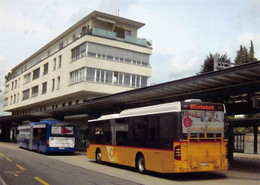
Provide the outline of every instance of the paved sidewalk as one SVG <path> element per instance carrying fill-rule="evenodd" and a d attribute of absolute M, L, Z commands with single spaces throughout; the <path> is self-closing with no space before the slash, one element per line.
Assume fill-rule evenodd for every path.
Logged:
<path fill-rule="evenodd" d="M 238 153 L 234 153 L 234 160 L 235 158 L 250 159 L 259 159 L 260 161 L 260 154 L 252 154 Z"/>

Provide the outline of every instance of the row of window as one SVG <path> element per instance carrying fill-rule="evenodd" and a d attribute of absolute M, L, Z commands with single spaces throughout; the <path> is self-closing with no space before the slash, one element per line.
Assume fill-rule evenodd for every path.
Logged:
<path fill-rule="evenodd" d="M 35 86 L 30 89 L 28 89 L 22 92 L 23 93 L 22 96 L 22 100 L 26 100 L 30 98 L 30 94 L 32 99 L 34 97 L 35 97 L 39 95 L 39 85 Z M 51 91 L 54 91 L 56 86 L 56 90 L 59 90 L 60 88 L 60 78 L 61 80 L 60 76 L 58 77 L 56 78 L 58 79 L 53 78 L 52 81 Z M 47 92 L 47 82 L 43 82 L 45 83 L 42 83 L 41 88 L 42 86 L 41 90 L 41 94 L 46 94 Z M 55 84 L 55 81 L 57 81 L 57 84 Z"/>
<path fill-rule="evenodd" d="M 22 84 L 26 84 L 33 80 L 35 80 L 39 78 L 40 76 L 40 67 L 28 73 L 29 74 L 24 75 L 24 83 Z M 55 71 L 57 69 L 61 68 L 62 60 L 62 56 L 61 54 L 58 58 L 58 64 L 57 66 L 56 58 L 53 59 L 53 71 Z M 20 87 L 20 78 L 17 80 L 13 80 L 15 81 L 11 82 L 11 90 L 15 90 L 15 89 Z M 45 63 L 43 66 L 43 74 L 41 75 L 47 75 L 49 70 L 49 63 Z M 9 83 L 5 88 L 5 93 L 8 93 L 10 89 L 9 88 Z"/>
<path fill-rule="evenodd" d="M 22 93 L 22 100 L 27 100 L 27 99 L 35 97 L 39 95 L 39 85 L 37 85 L 33 87 L 25 90 Z M 60 76 L 55 79 L 54 77 L 52 80 L 51 92 L 52 91 L 54 91 L 56 86 L 56 90 L 60 89 Z M 19 102 L 19 93 L 18 93 L 11 96 L 10 95 L 10 100 L 9 105 L 11 105 Z M 41 93 L 42 95 L 47 93 L 47 82 L 45 82 L 41 84 Z M 5 98 L 4 101 L 4 106 L 7 106 L 8 104 L 8 98 Z"/>
<path fill-rule="evenodd" d="M 102 144 L 142 147 L 155 148 L 172 149 L 173 146 L 172 141 L 177 140 L 181 137 L 180 130 L 179 117 L 178 113 L 165 113 L 163 114 L 149 115 L 141 116 L 137 116 L 126 118 L 122 118 L 113 120 L 109 120 L 97 121 L 89 123 L 90 132 L 89 138 L 91 143 Z"/>
<path fill-rule="evenodd" d="M 35 107 L 34 107 L 30 109 L 24 110 L 23 108 L 23 111 L 13 112 L 13 115 L 21 115 L 28 114 L 33 112 L 44 111 L 48 110 L 55 109 L 62 107 L 70 106 L 72 105 L 76 105 L 80 103 L 85 102 L 85 99 L 80 100 L 78 99 L 74 101 L 71 101 L 60 103 L 55 104 L 47 106 Z"/>
<path fill-rule="evenodd" d="M 133 74 L 118 72 L 100 69 L 86 67 L 81 69 L 74 71 L 70 73 L 70 84 L 73 84 L 86 81 L 93 82 L 111 84 L 120 86 L 135 87 L 143 87 L 147 86 L 147 82 L 148 78 L 147 77 Z"/>
<path fill-rule="evenodd" d="M 149 55 L 144 53 L 136 52 L 124 49 L 98 44 L 89 42 L 86 42 L 72 49 L 72 56 L 71 60 L 74 61 L 86 56 L 100 58 L 108 60 L 129 63 L 137 65 L 145 66 L 149 66 Z"/>
<path fill-rule="evenodd" d="M 82 30 L 80 30 L 78 31 L 72 35 L 68 37 L 63 41 L 61 42 L 57 45 L 47 51 L 44 52 L 36 57 L 19 68 L 12 74 L 7 76 L 7 81 L 10 80 L 16 76 L 17 76 L 27 70 L 41 62 L 57 52 L 61 50 L 65 47 L 84 35 L 81 34 Z"/>

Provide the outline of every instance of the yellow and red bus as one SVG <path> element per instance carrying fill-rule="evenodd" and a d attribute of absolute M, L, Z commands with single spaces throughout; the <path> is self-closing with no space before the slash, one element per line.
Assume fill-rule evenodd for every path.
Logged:
<path fill-rule="evenodd" d="M 89 135 L 89 144 L 87 147 L 87 157 L 95 160 L 100 163 L 105 162 L 114 163 L 134 167 L 141 173 L 145 173 L 146 170 L 164 173 L 198 172 L 228 170 L 227 149 L 227 141 L 224 137 L 225 106 L 222 104 L 201 102 L 200 100 L 189 100 L 182 102 L 174 102 L 125 110 L 117 114 L 102 116 L 97 119 L 88 121 L 90 130 Z"/>

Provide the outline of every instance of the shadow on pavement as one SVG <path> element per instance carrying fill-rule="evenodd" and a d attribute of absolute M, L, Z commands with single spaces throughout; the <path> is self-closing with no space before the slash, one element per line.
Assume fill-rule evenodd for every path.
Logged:
<path fill-rule="evenodd" d="M 237 158 L 232 162 L 231 162 L 229 166 L 229 170 L 236 171 L 246 172 L 259 173 L 260 171 L 260 160 L 258 159 L 249 159 Z"/>
<path fill-rule="evenodd" d="M 199 180 L 197 181 L 204 180 L 208 180 L 225 179 L 226 177 L 227 176 L 223 173 L 219 172 L 202 172 L 184 173 L 175 173 L 177 174 L 171 173 L 163 174 L 149 171 L 145 173 L 147 174 L 146 175 L 154 176 L 155 177 L 169 180 L 178 181 L 194 181 Z M 138 173 L 136 169 L 134 168 L 116 164 L 102 162 L 100 165 L 106 165 L 111 167 L 118 168 Z M 93 162 L 95 163 L 94 160 Z"/>

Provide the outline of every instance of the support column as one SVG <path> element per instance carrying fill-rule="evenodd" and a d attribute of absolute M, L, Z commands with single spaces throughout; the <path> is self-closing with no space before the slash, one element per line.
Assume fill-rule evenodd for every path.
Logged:
<path fill-rule="evenodd" d="M 6 142 L 9 142 L 10 140 L 10 124 L 6 123 L 2 123 L 1 129 L 3 130 L 1 130 L 0 141 Z"/>
<path fill-rule="evenodd" d="M 234 140 L 233 125 L 231 124 L 230 123 L 227 129 L 228 146 L 228 160 L 229 162 L 233 162 L 234 145 Z"/>
<path fill-rule="evenodd" d="M 257 145 L 258 141 L 257 142 L 258 130 L 258 125 L 254 125 L 253 129 L 254 127 L 254 154 L 257 154 L 258 153 L 257 149 Z"/>

